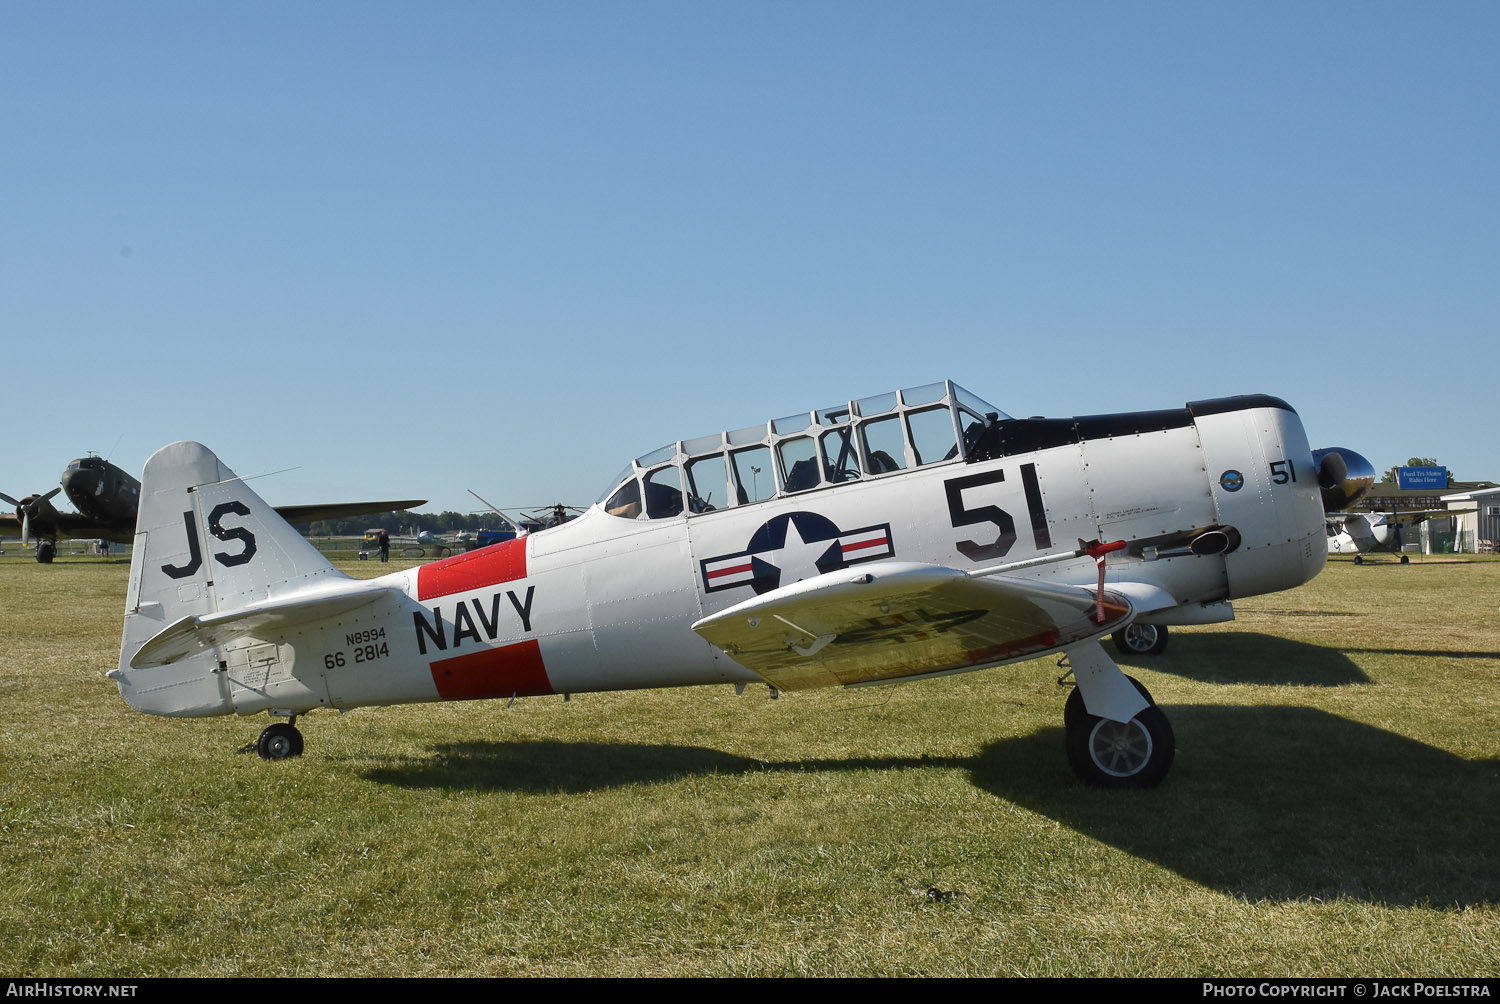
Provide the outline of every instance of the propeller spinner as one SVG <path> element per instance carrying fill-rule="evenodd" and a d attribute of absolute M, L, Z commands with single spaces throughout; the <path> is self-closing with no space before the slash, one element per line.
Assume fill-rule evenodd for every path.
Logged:
<path fill-rule="evenodd" d="M 1312 456 L 1318 475 L 1325 512 L 1336 512 L 1350 508 L 1367 494 L 1375 482 L 1375 471 L 1369 461 L 1360 454 L 1347 448 L 1333 447 L 1313 451 Z"/>

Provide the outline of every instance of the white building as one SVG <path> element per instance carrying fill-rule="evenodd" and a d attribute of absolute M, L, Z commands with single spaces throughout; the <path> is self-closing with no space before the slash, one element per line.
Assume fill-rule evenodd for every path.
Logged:
<path fill-rule="evenodd" d="M 1500 487 L 1471 490 L 1442 496 L 1440 500 L 1450 508 L 1475 510 L 1454 515 L 1458 533 L 1456 549 L 1472 553 L 1496 553 L 1500 546 Z"/>

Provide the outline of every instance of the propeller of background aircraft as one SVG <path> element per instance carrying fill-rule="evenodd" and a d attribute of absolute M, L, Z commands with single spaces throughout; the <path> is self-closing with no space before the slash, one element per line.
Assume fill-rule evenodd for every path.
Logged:
<path fill-rule="evenodd" d="M 16 516 L 21 522 L 23 547 L 30 543 L 30 523 L 32 516 L 44 511 L 44 507 L 50 508 L 50 500 L 62 491 L 60 486 L 40 496 L 33 495 L 17 500 L 1 492 L 0 499 L 8 504 L 16 507 Z"/>
<path fill-rule="evenodd" d="M 467 490 L 488 509 L 521 533 L 530 528 L 545 528 L 559 525 L 573 518 L 569 513 L 578 514 L 585 512 L 585 508 L 570 506 L 560 503 L 507 507 L 521 513 L 521 520 L 513 518 L 472 490 Z"/>

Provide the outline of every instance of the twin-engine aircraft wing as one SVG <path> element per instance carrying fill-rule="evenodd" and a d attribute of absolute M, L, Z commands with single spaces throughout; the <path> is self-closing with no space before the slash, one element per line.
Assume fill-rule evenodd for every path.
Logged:
<path fill-rule="evenodd" d="M 693 630 L 777 688 L 788 690 L 829 685 L 854 685 L 959 672 L 1032 657 L 1094 640 L 1124 625 L 1134 613 L 1131 601 L 1120 593 L 1038 581 L 1013 575 L 976 576 L 943 565 L 889 561 L 810 578 L 760 595 L 696 622 Z"/>
<path fill-rule="evenodd" d="M 303 524 L 325 520 L 343 519 L 364 515 L 408 510 L 427 504 L 427 499 L 316 504 L 273 507 L 279 515 L 289 523 Z M 45 535 L 49 537 L 82 539 L 99 538 L 124 543 L 132 542 L 135 529 L 134 523 L 108 522 L 71 512 L 52 512 L 45 521 Z M 0 513 L 0 537 L 21 537 L 23 532 L 22 522 L 12 514 Z M 37 525 L 33 524 L 31 536 L 39 536 Z"/>
<path fill-rule="evenodd" d="M 132 540 L 133 528 L 124 528 L 70 512 L 54 512 L 47 517 L 44 527 L 33 522 L 29 535 L 34 538 L 44 535 L 37 531 L 44 531 L 46 537 L 90 539 L 94 538 L 107 539 L 127 544 Z M 0 514 L 0 537 L 23 537 L 23 522 L 11 514 Z"/>
<path fill-rule="evenodd" d="M 427 504 L 427 500 L 397 500 L 383 501 L 316 504 L 274 507 L 278 515 L 287 522 L 296 525 L 320 521 L 350 518 L 356 516 L 408 510 Z"/>

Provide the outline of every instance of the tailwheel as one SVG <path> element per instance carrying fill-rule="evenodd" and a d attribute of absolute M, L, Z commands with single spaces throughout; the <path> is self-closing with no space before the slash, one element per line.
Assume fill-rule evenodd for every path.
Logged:
<path fill-rule="evenodd" d="M 278 760 L 301 756 L 303 752 L 303 738 L 299 730 L 290 722 L 277 722 L 265 728 L 258 739 L 256 746 L 257 752 L 261 759 Z"/>
<path fill-rule="evenodd" d="M 1168 640 L 1168 628 L 1163 625 L 1133 623 L 1113 633 L 1111 637 L 1114 644 L 1121 654 L 1128 656 L 1157 655 L 1165 650 Z"/>
<path fill-rule="evenodd" d="M 1153 787 L 1160 783 L 1170 768 L 1175 755 L 1175 737 L 1169 721 L 1154 702 L 1125 724 L 1089 714 L 1084 707 L 1081 695 L 1075 688 L 1064 708 L 1066 752 L 1071 766 L 1080 779 L 1089 786 L 1114 788 Z M 1147 700 L 1152 700 L 1148 691 L 1136 680 L 1129 678 Z"/>

